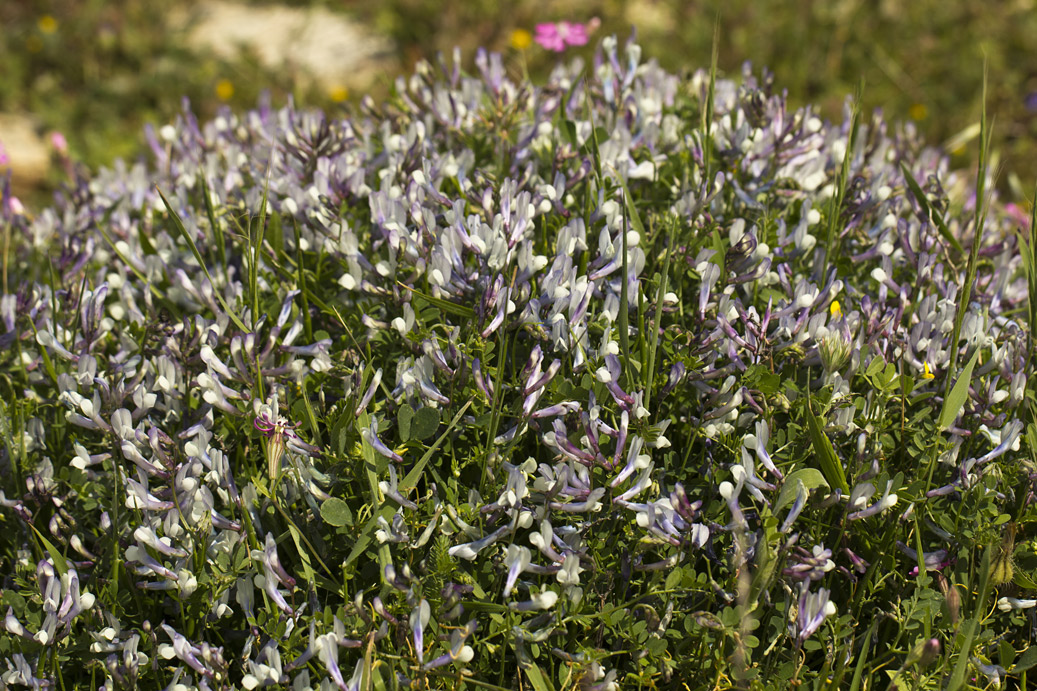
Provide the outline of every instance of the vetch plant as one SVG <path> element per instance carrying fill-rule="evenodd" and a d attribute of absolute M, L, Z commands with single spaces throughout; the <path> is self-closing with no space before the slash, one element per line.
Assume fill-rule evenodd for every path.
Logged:
<path fill-rule="evenodd" d="M 12 237 L 7 292 L 0 300 L 0 438 L 4 639 L 5 686 L 218 689 L 478 686 L 482 688 L 773 687 L 802 683 L 962 688 L 968 678 L 1024 678 L 1037 657 L 1028 648 L 1035 479 L 1031 324 L 1022 318 L 1032 296 L 1015 214 L 919 140 L 914 130 L 848 109 L 843 123 L 824 123 L 811 108 L 792 110 L 769 74 L 667 73 L 632 44 L 605 38 L 590 60 L 560 64 L 542 86 L 511 77 L 500 56 L 480 51 L 470 74 L 457 62 L 421 63 L 383 105 L 368 99 L 346 119 L 288 104 L 199 121 L 186 106 L 178 121 L 148 133 L 147 158 L 75 178 L 50 207 L 31 219 L 5 195 L 0 218 Z M 587 40 L 569 26 L 561 46 Z"/>

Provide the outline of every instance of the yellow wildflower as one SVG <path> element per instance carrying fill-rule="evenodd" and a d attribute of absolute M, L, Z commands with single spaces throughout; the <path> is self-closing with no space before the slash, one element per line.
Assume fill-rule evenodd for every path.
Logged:
<path fill-rule="evenodd" d="M 843 313 L 841 309 L 841 306 L 838 300 L 833 300 L 830 306 L 830 314 L 833 319 L 838 319 L 843 317 Z"/>
<path fill-rule="evenodd" d="M 49 35 L 56 32 L 58 24 L 57 20 L 51 15 L 47 14 L 40 17 L 37 23 L 39 29 L 41 33 Z"/>
<path fill-rule="evenodd" d="M 227 79 L 222 79 L 215 85 L 215 93 L 220 100 L 226 101 L 233 97 L 235 90 L 231 81 Z"/>
<path fill-rule="evenodd" d="M 928 115 L 928 109 L 926 105 L 921 103 L 915 103 L 909 107 L 909 116 L 912 120 L 919 121 L 925 120 Z"/>
<path fill-rule="evenodd" d="M 349 96 L 349 91 L 344 85 L 335 85 L 329 90 L 328 95 L 331 100 L 336 103 L 340 103 L 346 100 Z"/>
<path fill-rule="evenodd" d="M 924 365 L 923 369 L 922 378 L 929 380 L 935 378 L 935 374 L 931 370 L 928 362 L 924 362 L 923 365 Z"/>
<path fill-rule="evenodd" d="M 530 46 L 532 42 L 532 34 L 528 31 L 522 28 L 513 30 L 510 36 L 510 45 L 517 50 L 524 50 Z"/>

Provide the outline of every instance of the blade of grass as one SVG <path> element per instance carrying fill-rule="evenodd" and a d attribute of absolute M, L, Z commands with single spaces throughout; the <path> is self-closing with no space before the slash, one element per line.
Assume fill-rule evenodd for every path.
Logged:
<path fill-rule="evenodd" d="M 863 88 L 863 83 L 860 82 L 852 102 L 849 127 L 846 145 L 840 170 L 836 184 L 836 190 L 831 199 L 829 208 L 826 238 L 824 249 L 824 258 L 818 278 L 822 278 L 828 274 L 828 270 L 832 262 L 832 257 L 838 255 L 839 235 L 837 231 L 840 215 L 849 181 L 850 167 L 856 142 Z"/>
<path fill-rule="evenodd" d="M 977 347 L 969 361 L 945 398 L 939 418 L 939 427 L 945 430 L 955 421 L 968 397 L 968 391 L 971 380 L 972 372 L 981 350 Z"/>
<path fill-rule="evenodd" d="M 259 266 L 266 227 L 266 212 L 268 201 L 268 194 L 270 170 L 268 170 L 261 200 L 258 221 L 258 226 L 253 237 L 253 219 L 250 215 L 248 227 L 248 237 L 252 254 L 249 267 L 250 275 L 250 286 L 252 309 L 252 323 L 254 332 L 259 321 L 259 295 L 258 284 Z"/>
<path fill-rule="evenodd" d="M 804 408 L 808 431 L 814 452 L 820 464 L 822 473 L 833 488 L 841 489 L 845 495 L 849 495 L 849 489 L 842 465 L 835 453 L 832 443 L 825 433 L 821 422 L 812 410 L 808 399 L 807 406 Z"/>
<path fill-rule="evenodd" d="M 712 179 L 712 153 L 713 147 L 712 128 L 715 104 L 715 89 L 718 66 L 721 18 L 718 12 L 715 18 L 712 44 L 710 69 L 706 100 L 702 112 L 701 124 L 702 138 L 702 148 L 704 179 L 708 180 Z"/>
<path fill-rule="evenodd" d="M 1028 348 L 1032 372 L 1037 366 L 1037 339 L 1034 334 L 1037 329 L 1037 183 L 1035 185 L 1034 195 L 1031 201 L 1029 232 L 1029 239 L 1022 239 L 1020 244 L 1024 248 L 1023 257 L 1027 277 L 1028 289 L 1028 313 L 1029 317 Z"/>
<path fill-rule="evenodd" d="M 155 187 L 165 206 L 175 229 L 186 242 L 199 264 L 206 278 L 213 284 L 212 279 L 201 254 L 182 221 L 160 189 Z M 251 332 L 240 318 L 227 304 L 221 292 L 214 287 L 213 293 L 229 317 L 240 330 L 246 333 Z"/>
<path fill-rule="evenodd" d="M 677 217 L 672 215 L 671 220 L 668 245 L 658 288 L 656 292 L 655 312 L 652 327 L 651 347 L 649 352 L 645 376 L 644 408 L 648 409 L 653 389 L 657 352 L 660 339 L 659 331 L 661 323 L 663 307 L 663 302 L 668 286 L 669 273 L 677 232 Z"/>
<path fill-rule="evenodd" d="M 297 253 L 298 253 L 297 266 L 297 283 L 298 287 L 301 292 L 301 308 L 304 326 L 304 330 L 308 343 L 313 341 L 312 321 L 309 312 L 309 301 L 307 284 L 304 266 L 304 253 L 302 249 L 300 240 L 301 236 L 299 225 L 297 220 L 293 218 L 293 227 Z"/>
<path fill-rule="evenodd" d="M 214 206 L 212 201 L 210 189 L 207 182 L 206 176 L 202 175 L 200 178 L 202 193 L 206 212 L 211 227 L 213 231 L 218 257 L 226 277 L 227 266 L 226 257 L 225 239 L 223 233 L 222 226 L 218 223 Z"/>
<path fill-rule="evenodd" d="M 434 297 L 401 282 L 397 281 L 398 286 L 405 289 L 446 313 L 455 315 L 465 319 L 475 319 L 475 314 L 474 309 L 469 307 L 448 301 L 441 298 Z"/>
<path fill-rule="evenodd" d="M 623 278 L 621 286 L 620 305 L 618 324 L 621 350 L 624 358 L 623 367 L 628 385 L 634 384 L 634 373 L 630 365 L 629 320 L 628 255 L 627 249 L 628 245 L 627 238 L 628 233 L 627 226 L 631 226 L 641 239 L 646 238 L 645 228 L 639 214 L 626 182 L 618 171 L 614 171 L 622 190 L 624 203 L 623 207 L 622 264 L 621 270 Z M 643 338 L 643 334 L 639 333 L 639 338 Z"/>
<path fill-rule="evenodd" d="M 963 640 L 951 678 L 946 688 L 950 691 L 957 691 L 963 687 L 965 674 L 971 655 L 972 644 L 978 624 L 985 613 L 985 605 L 989 582 L 988 578 L 992 553 L 994 546 L 990 544 L 985 551 L 981 561 L 980 570 L 980 586 L 972 615 L 965 624 Z"/>
<path fill-rule="evenodd" d="M 58 550 L 56 546 L 52 543 L 32 524 L 28 523 L 29 526 L 35 534 L 37 538 L 50 555 L 54 563 L 55 568 L 62 577 L 68 572 L 68 564 L 63 554 Z"/>
<path fill-rule="evenodd" d="M 985 63 L 982 87 L 980 131 L 980 150 L 975 189 L 974 237 L 969 255 L 964 283 L 961 288 L 952 331 L 948 365 L 945 382 L 945 392 L 949 394 L 956 371 L 961 328 L 971 298 L 972 286 L 976 275 L 979 249 L 982 241 L 987 204 L 986 184 L 991 132 L 986 113 L 987 67 Z"/>
<path fill-rule="evenodd" d="M 965 253 L 959 240 L 953 236 L 941 215 L 929 202 L 924 192 L 909 170 L 905 163 L 901 162 L 900 167 L 907 186 L 912 195 L 916 200 L 925 216 L 923 220 L 927 220 L 935 224 L 942 237 L 959 253 Z"/>

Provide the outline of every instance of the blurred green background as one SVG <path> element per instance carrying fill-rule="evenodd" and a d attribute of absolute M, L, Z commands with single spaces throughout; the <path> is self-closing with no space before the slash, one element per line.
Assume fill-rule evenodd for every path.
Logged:
<path fill-rule="evenodd" d="M 722 74 L 738 74 L 744 61 L 773 70 L 777 87 L 787 89 L 792 105 L 817 104 L 825 117 L 839 120 L 844 99 L 863 79 L 865 111 L 880 107 L 889 119 L 914 122 L 933 144 L 943 144 L 978 122 L 984 59 L 988 66 L 988 111 L 994 120 L 995 150 L 1028 191 L 1037 176 L 1037 17 L 1033 0 L 978 3 L 970 0 L 772 0 L 715 0 L 688 2 L 673 0 L 470 1 L 424 0 L 247 2 L 243 12 L 257 16 L 278 6 L 326 17 L 338 15 L 354 24 L 360 35 L 381 42 L 362 79 L 321 80 L 307 74 L 313 70 L 288 58 L 276 65 L 262 55 L 264 46 L 239 51 L 231 38 L 221 50 L 192 44 L 191 35 L 213 2 L 204 0 L 170 3 L 163 0 L 5 0 L 0 3 L 0 143 L 16 135 L 5 116 L 26 118 L 47 148 L 46 166 L 37 176 L 16 174 L 16 187 L 32 207 L 43 203 L 67 173 L 68 165 L 49 135 L 60 131 L 68 141 L 70 158 L 94 168 L 141 151 L 143 123 L 163 124 L 174 118 L 186 96 L 201 117 L 210 117 L 225 103 L 239 111 L 254 106 L 261 92 L 268 89 L 276 106 L 293 93 L 298 103 L 346 110 L 365 93 L 383 97 L 395 76 L 409 71 L 416 60 L 460 46 L 469 64 L 478 45 L 504 51 L 509 69 L 542 77 L 558 57 L 528 40 L 538 21 L 601 19 L 590 46 L 569 50 L 589 57 L 599 37 L 615 32 L 624 39 L 635 25 L 645 53 L 675 72 L 709 66 L 715 17 L 721 17 L 719 61 Z M 957 166 L 972 166 L 977 143 L 951 143 Z"/>

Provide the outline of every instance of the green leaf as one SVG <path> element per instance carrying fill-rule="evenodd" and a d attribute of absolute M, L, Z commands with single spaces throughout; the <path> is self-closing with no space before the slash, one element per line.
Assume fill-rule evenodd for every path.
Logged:
<path fill-rule="evenodd" d="M 923 190 L 911 174 L 905 163 L 901 162 L 901 170 L 908 188 L 926 216 L 922 220 L 929 220 L 935 223 L 942 237 L 959 253 L 963 253 L 963 247 L 950 231 L 942 217 L 930 204 Z"/>
<path fill-rule="evenodd" d="M 573 148 L 574 150 L 578 148 L 578 141 L 576 123 L 573 121 L 568 119 L 563 122 L 563 133 L 566 139 Z"/>
<path fill-rule="evenodd" d="M 66 560 L 62 553 L 33 525 L 30 522 L 29 525 L 51 557 L 55 567 L 60 576 L 64 576 L 68 569 L 68 565 Z"/>
<path fill-rule="evenodd" d="M 1037 591 L 1037 582 L 1029 575 L 1016 568 L 1013 573 L 1013 577 L 1012 582 L 1016 585 L 1025 590 Z"/>
<path fill-rule="evenodd" d="M 801 468 L 789 474 L 786 478 L 777 499 L 774 504 L 773 509 L 775 513 L 788 503 L 794 500 L 798 494 L 800 486 L 807 492 L 822 486 L 830 488 L 829 484 L 822 473 L 814 468 Z"/>
<path fill-rule="evenodd" d="M 548 678 L 535 663 L 531 662 L 529 667 L 525 669 L 528 678 L 535 691 L 553 691 L 553 687 Z"/>
<path fill-rule="evenodd" d="M 647 238 L 644 226 L 625 180 L 617 173 L 617 179 L 623 191 L 624 202 L 629 218 L 630 224 L 643 240 Z"/>
<path fill-rule="evenodd" d="M 326 523 L 336 527 L 349 526 L 353 525 L 353 517 L 352 512 L 348 504 L 341 499 L 333 497 L 324 501 L 321 505 L 320 511 L 323 519 Z"/>
<path fill-rule="evenodd" d="M 293 523 L 288 522 L 288 528 L 302 563 L 304 575 L 308 583 L 313 583 L 315 574 L 311 564 L 309 553 L 304 549 L 301 534 L 297 528 Z"/>
<path fill-rule="evenodd" d="M 212 279 L 205 264 L 204 260 L 193 239 L 188 232 L 179 216 L 172 207 L 160 189 L 156 188 L 166 208 L 174 227 L 186 242 L 194 255 L 207 279 L 213 284 Z M 227 305 L 221 292 L 214 287 L 213 293 L 228 316 L 238 328 L 247 333 L 251 331 L 235 313 Z"/>
<path fill-rule="evenodd" d="M 1018 659 L 1018 660 L 1011 670 L 1011 674 L 1017 674 L 1028 670 L 1036 665 L 1037 665 L 1037 646 L 1030 646 Z"/>
<path fill-rule="evenodd" d="M 434 408 L 426 407 L 420 409 L 414 413 L 413 420 L 410 427 L 410 435 L 412 439 L 424 440 L 434 435 L 438 428 L 440 423 L 440 411 Z"/>
<path fill-rule="evenodd" d="M 968 396 L 968 391 L 973 369 L 977 361 L 980 351 L 978 347 L 961 373 L 944 402 L 939 419 L 939 427 L 945 431 L 956 419 L 961 411 Z"/>
<path fill-rule="evenodd" d="M 417 290 L 401 282 L 397 281 L 398 286 L 407 290 L 428 303 L 448 314 L 452 314 L 465 319 L 475 319 L 475 310 L 469 307 L 446 300 L 432 296 Z"/>
<path fill-rule="evenodd" d="M 415 416 L 415 410 L 408 404 L 404 404 L 399 410 L 397 414 L 397 423 L 401 441 L 406 442 L 412 438 L 412 422 Z"/>
<path fill-rule="evenodd" d="M 822 423 L 807 404 L 805 411 L 807 426 L 815 456 L 820 464 L 822 472 L 830 487 L 842 490 L 845 495 L 849 495 L 849 489 L 841 462 L 836 455 L 832 443 L 823 430 Z"/>

